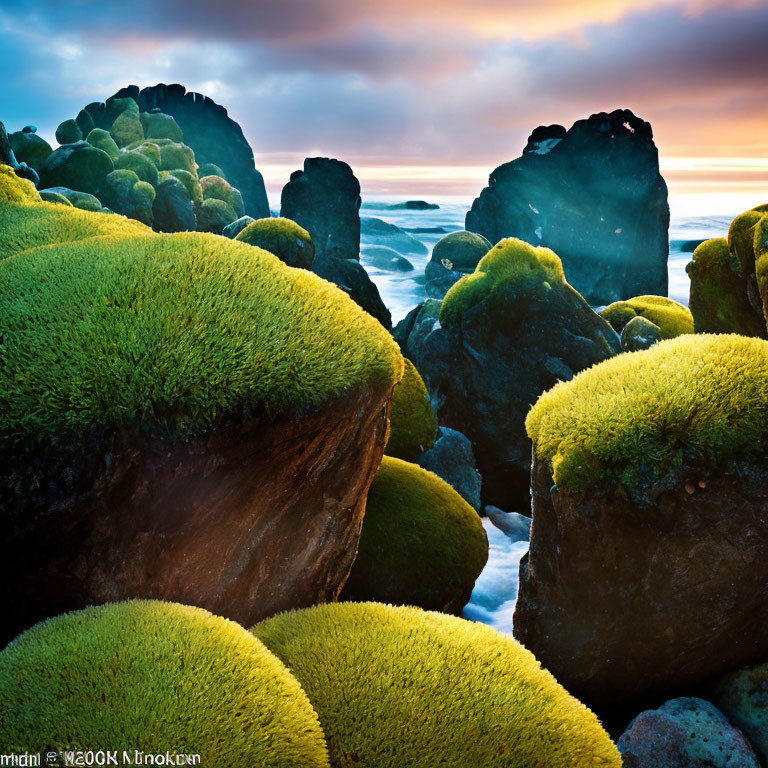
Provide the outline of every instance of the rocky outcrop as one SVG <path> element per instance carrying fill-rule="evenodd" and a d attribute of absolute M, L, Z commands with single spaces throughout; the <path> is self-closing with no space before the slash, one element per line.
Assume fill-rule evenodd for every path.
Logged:
<path fill-rule="evenodd" d="M 19 162 L 16 157 L 4 124 L 0 121 L 0 163 L 11 167 L 16 175 L 26 179 L 37 185 L 39 181 L 38 173 L 24 162 Z"/>
<path fill-rule="evenodd" d="M 609 114 L 600 113 L 576 122 L 568 132 L 561 126 L 539 127 L 533 132 L 522 156 L 493 170 L 488 185 L 474 202 L 466 218 L 466 229 L 481 234 L 493 244 L 506 237 L 517 237 L 532 244 L 550 247 L 561 257 L 568 281 L 593 305 L 602 305 L 641 294 L 666 295 L 669 211 L 666 185 L 659 172 L 658 154 L 652 138 L 651 126 L 628 110 L 618 110 Z"/>
<path fill-rule="evenodd" d="M 528 507 L 530 446 L 524 427 L 526 414 L 539 395 L 559 381 L 570 379 L 575 373 L 619 352 L 619 338 L 609 324 L 592 311 L 581 296 L 565 281 L 557 256 L 547 249 L 538 249 L 511 238 L 493 247 L 474 272 L 452 288 L 442 303 L 429 299 L 415 317 L 405 318 L 412 325 L 402 346 L 423 377 L 435 407 L 440 425 L 458 430 L 470 438 L 483 480 L 483 501 L 509 510 Z"/>
<path fill-rule="evenodd" d="M 43 163 L 40 174 L 40 188 L 63 187 L 93 195 L 98 198 L 103 192 L 107 175 L 114 170 L 113 161 L 106 152 L 85 141 L 80 141 L 61 146 L 50 154 Z"/>
<path fill-rule="evenodd" d="M 681 698 L 668 701 L 657 710 L 646 711 L 637 716 L 616 744 L 622 754 L 624 768 L 759 768 L 760 764 L 754 751 L 742 733 L 731 725 L 723 714 L 709 702 L 696 698 Z"/>
<path fill-rule="evenodd" d="M 241 127 L 228 114 L 226 109 L 208 97 L 192 91 L 187 92 L 183 85 L 175 84 L 169 85 L 160 84 L 140 89 L 134 85 L 123 88 L 111 98 L 134 98 L 141 111 L 150 115 L 143 120 L 147 123 L 148 137 L 156 134 L 166 136 L 167 132 L 152 124 L 152 109 L 174 118 L 183 133 L 184 142 L 194 150 L 196 162 L 200 165 L 211 163 L 223 170 L 226 180 L 242 194 L 246 214 L 258 219 L 270 215 L 263 177 L 256 169 L 252 150 L 244 136 Z"/>

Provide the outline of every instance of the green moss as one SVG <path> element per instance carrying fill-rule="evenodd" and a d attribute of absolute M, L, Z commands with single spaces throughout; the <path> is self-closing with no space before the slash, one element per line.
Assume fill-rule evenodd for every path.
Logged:
<path fill-rule="evenodd" d="M 686 270 L 691 280 L 689 305 L 694 321 L 694 328 L 697 333 L 737 333 L 750 336 L 767 337 L 766 324 L 762 312 L 757 312 L 749 299 L 749 276 L 741 274 L 739 264 L 728 242 L 723 237 L 705 241 L 696 248 Z"/>
<path fill-rule="evenodd" d="M 113 214 L 95 213 L 51 203 L 19 205 L 0 205 L 0 260 L 27 250 L 52 243 L 65 243 L 105 235 L 152 235 L 152 230 L 141 224 Z M 0 190 L 5 190 L 4 186 L 0 185 Z"/>
<path fill-rule="evenodd" d="M 106 131 L 97 127 L 89 133 L 86 139 L 87 142 L 96 148 L 106 152 L 114 163 L 120 154 L 119 148 L 110 134 Z"/>
<path fill-rule="evenodd" d="M 237 215 L 234 209 L 228 204 L 220 199 L 210 198 L 203 201 L 197 212 L 197 231 L 214 233 L 220 235 L 225 227 L 236 219 Z"/>
<path fill-rule="evenodd" d="M 96 126 L 90 113 L 86 110 L 82 108 L 75 119 L 75 120 L 81 132 L 82 137 L 87 137 L 88 135 Z"/>
<path fill-rule="evenodd" d="M 427 609 L 458 613 L 468 602 L 476 580 L 486 563 L 488 555 L 487 538 L 478 514 L 452 487 L 432 473 L 414 464 L 385 456 L 369 490 L 357 557 L 341 596 L 346 600 L 368 600 L 401 605 L 414 605 Z"/>
<path fill-rule="evenodd" d="M 94 607 L 48 619 L 24 633 L 0 653 L 0 741 L 6 751 L 23 752 L 105 749 L 162 753 L 199 754 L 203 765 L 239 768 L 301 766 L 327 768 L 327 749 L 317 716 L 297 681 L 265 646 L 239 625 L 198 608 L 153 601 L 131 601 Z"/>
<path fill-rule="evenodd" d="M 85 211 L 97 212 L 101 212 L 102 208 L 101 201 L 95 195 L 75 190 L 66 190 L 66 192 L 61 192 L 69 199 L 73 206 Z M 60 190 L 64 188 L 57 188 Z"/>
<path fill-rule="evenodd" d="M 266 250 L 274 254 L 289 266 L 310 269 L 314 260 L 315 248 L 309 233 L 292 220 L 281 217 L 259 219 L 250 223 L 239 232 L 235 239 Z"/>
<path fill-rule="evenodd" d="M 554 252 L 547 248 L 532 246 L 516 238 L 509 238 L 501 241 L 484 256 L 473 273 L 464 277 L 449 289 L 442 303 L 439 318 L 444 327 L 459 326 L 463 313 L 484 301 L 493 305 L 512 285 L 517 296 L 547 293 L 556 285 L 565 283 L 565 278 L 560 260 Z"/>
<path fill-rule="evenodd" d="M 217 176 L 226 180 L 226 176 L 222 169 L 216 164 L 208 162 L 201 165 L 198 170 L 198 173 L 201 178 L 207 176 Z"/>
<path fill-rule="evenodd" d="M 138 111 L 130 110 L 125 110 L 119 115 L 111 126 L 110 133 L 118 147 L 123 147 L 137 141 L 141 141 L 144 137 L 144 133 Z"/>
<path fill-rule="evenodd" d="M 39 173 L 48 157 L 52 153 L 52 149 L 48 142 L 31 130 L 24 130 L 13 133 L 9 136 L 12 149 L 17 160 L 20 163 L 24 162 Z"/>
<path fill-rule="evenodd" d="M 158 169 L 147 155 L 138 151 L 125 151 L 119 153 L 115 161 L 115 169 L 130 170 L 136 173 L 140 180 L 147 182 L 156 187 L 158 183 Z"/>
<path fill-rule="evenodd" d="M 662 339 L 669 339 L 684 334 L 694 333 L 694 323 L 692 314 L 686 307 L 668 298 L 654 295 L 644 295 L 624 301 L 615 302 L 599 313 L 620 334 L 631 319 L 637 316 L 642 316 L 660 328 Z"/>
<path fill-rule="evenodd" d="M 165 138 L 178 143 L 183 142 L 183 133 L 179 125 L 172 116 L 159 112 L 142 112 L 140 117 L 143 128 L 143 133 L 146 138 Z"/>
<path fill-rule="evenodd" d="M 127 146 L 124 150 L 129 151 L 136 151 L 144 155 L 154 164 L 156 168 L 159 168 L 161 164 L 161 155 L 160 148 L 155 141 L 145 141 L 141 142 L 137 142 Z"/>
<path fill-rule="evenodd" d="M 390 434 L 385 450 L 387 455 L 410 461 L 415 461 L 434 444 L 436 438 L 437 420 L 422 378 L 410 360 L 405 359 L 404 375 L 394 391 L 390 409 Z"/>
<path fill-rule="evenodd" d="M 473 272 L 482 258 L 492 247 L 491 243 L 482 236 L 472 232 L 464 231 L 457 231 L 447 235 L 437 242 L 433 249 L 431 261 L 440 263 L 445 269 L 466 272 Z"/>
<path fill-rule="evenodd" d="M 728 246 L 736 261 L 735 269 L 743 276 L 755 273 L 754 228 L 768 209 L 768 204 L 756 207 L 737 216 L 731 223 L 728 234 Z"/>
<path fill-rule="evenodd" d="M 138 204 L 151 206 L 155 199 L 156 195 L 155 188 L 150 184 L 144 181 L 139 181 L 134 184 L 131 192 L 133 200 Z"/>
<path fill-rule="evenodd" d="M 31 182 L 16 175 L 14 171 L 10 166 L 0 163 L 0 204 L 6 203 L 25 204 L 29 204 L 42 201 L 36 187 Z M 0 230 L 0 238 L 4 234 Z"/>
<path fill-rule="evenodd" d="M 234 209 L 237 215 L 236 218 L 243 216 L 245 212 L 242 197 L 239 191 L 224 179 L 217 176 L 205 176 L 200 179 L 204 199 L 216 199 L 224 201 Z"/>
<path fill-rule="evenodd" d="M 84 137 L 78 123 L 73 119 L 69 119 L 60 123 L 55 132 L 56 141 L 60 144 L 64 144 L 73 143 L 82 140 Z"/>
<path fill-rule="evenodd" d="M 301 412 L 368 389 L 388 393 L 402 374 L 402 358 L 388 332 L 334 286 L 305 271 L 289 269 L 269 253 L 225 238 L 195 233 L 164 235 L 103 237 L 31 250 L 0 263 L 5 309 L 0 318 L 0 337 L 5 339 L 0 367 L 0 440 L 32 439 L 66 429 L 78 430 L 92 424 L 107 426 L 135 423 L 156 434 L 176 436 L 209 427 L 225 412 L 264 408 L 268 414 Z M 68 209 L 48 205 L 63 217 Z"/>
<path fill-rule="evenodd" d="M 520 643 L 485 626 L 453 617 L 412 608 L 346 603 L 324 605 L 283 614 L 258 625 L 252 631 L 290 668 L 316 709 L 326 736 L 333 768 L 380 768 L 436 766 L 443 768 L 620 768 L 622 758 L 592 712 L 569 695 Z"/>
<path fill-rule="evenodd" d="M 202 204 L 203 198 L 202 189 L 197 175 L 185 170 L 172 170 L 169 174 L 178 179 L 184 186 L 191 200 L 196 207 Z"/>
<path fill-rule="evenodd" d="M 176 170 L 185 170 L 197 175 L 197 171 L 194 154 L 193 150 L 186 145 L 179 143 L 160 144 L 161 163 L 158 169 L 171 171 Z"/>
<path fill-rule="evenodd" d="M 43 201 L 53 203 L 61 204 L 72 208 L 72 204 L 69 199 L 59 192 L 51 190 L 40 190 L 40 196 Z"/>
<path fill-rule="evenodd" d="M 661 477 L 691 461 L 727 471 L 735 462 L 765 455 L 768 433 L 768 341 L 735 335 L 696 335 L 664 341 L 645 351 L 619 355 L 578 374 L 572 381 L 560 383 L 540 397 L 527 416 L 526 427 L 538 459 L 551 463 L 557 488 L 577 492 L 604 480 L 631 486 L 642 476 Z"/>

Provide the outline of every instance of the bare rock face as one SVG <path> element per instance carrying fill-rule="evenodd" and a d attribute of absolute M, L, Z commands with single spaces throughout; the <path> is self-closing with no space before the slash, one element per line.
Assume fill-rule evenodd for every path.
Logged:
<path fill-rule="evenodd" d="M 520 588 L 514 620 L 515 636 L 575 695 L 594 708 L 638 699 L 647 693 L 681 692 L 714 676 L 768 656 L 768 639 L 763 630 L 768 620 L 768 482 L 763 465 L 741 465 L 738 475 L 725 475 L 689 465 L 679 475 L 690 479 L 684 483 L 650 485 L 633 496 L 608 487 L 576 493 L 555 489 L 551 468 L 535 458 L 532 471 L 533 519 L 530 550 L 520 567 Z"/>
<path fill-rule="evenodd" d="M 255 167 L 253 152 L 238 123 L 228 116 L 227 110 L 208 97 L 192 91 L 187 92 L 184 86 L 177 84 L 168 85 L 160 84 L 140 89 L 134 84 L 121 89 L 112 98 L 133 98 L 143 113 L 156 109 L 174 118 L 183 131 L 184 143 L 194 150 L 196 162 L 201 166 L 210 162 L 224 170 L 227 181 L 241 192 L 246 214 L 258 219 L 270 215 L 263 177 Z"/>
<path fill-rule="evenodd" d="M 669 211 L 666 185 L 659 172 L 658 157 L 650 125 L 627 110 L 617 110 L 609 114 L 600 113 L 576 122 L 568 132 L 561 126 L 539 127 L 533 132 L 522 156 L 493 170 L 488 183 L 466 216 L 466 230 L 478 233 L 494 243 L 506 237 L 516 237 L 530 243 L 551 248 L 561 257 L 567 278 L 591 305 L 601 305 L 643 294 L 667 295 L 667 272 Z"/>
<path fill-rule="evenodd" d="M 679 698 L 668 701 L 657 710 L 646 711 L 637 716 L 616 744 L 622 754 L 624 768 L 759 768 L 760 764 L 754 751 L 742 733 L 730 724 L 722 712 L 705 700 L 694 698 Z"/>

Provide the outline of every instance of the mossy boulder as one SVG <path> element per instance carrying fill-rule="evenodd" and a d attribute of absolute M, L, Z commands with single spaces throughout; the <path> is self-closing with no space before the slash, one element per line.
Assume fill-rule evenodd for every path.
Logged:
<path fill-rule="evenodd" d="M 114 163 L 120 155 L 120 149 L 115 142 L 111 135 L 106 131 L 97 127 L 87 135 L 86 140 L 90 145 L 107 153 Z"/>
<path fill-rule="evenodd" d="M 234 237 L 238 240 L 271 252 L 289 266 L 310 269 L 314 260 L 315 250 L 311 237 L 307 231 L 294 222 L 285 217 L 259 219 L 247 225 Z"/>
<path fill-rule="evenodd" d="M 204 200 L 197 210 L 197 230 L 203 232 L 209 232 L 221 235 L 225 227 L 236 219 L 237 215 L 234 209 L 227 203 L 221 200 L 214 198 L 209 198 Z"/>
<path fill-rule="evenodd" d="M 474 585 L 488 559 L 488 541 L 478 514 L 458 493 L 436 475 L 408 462 L 385 456 L 370 488 L 357 557 L 342 593 L 342 600 L 373 601 L 391 604 L 418 606 L 427 609 L 458 614 L 469 601 Z"/>
<path fill-rule="evenodd" d="M 109 154 L 87 142 L 82 141 L 60 147 L 49 155 L 42 167 L 40 175 L 40 188 L 62 187 L 91 194 L 98 198 L 102 190 L 105 178 L 115 167 Z"/>
<path fill-rule="evenodd" d="M 161 172 L 153 206 L 153 214 L 154 228 L 160 232 L 179 232 L 196 230 L 197 218 L 194 205 L 189 193 L 183 183 L 175 177 L 162 178 Z"/>
<path fill-rule="evenodd" d="M 597 707 L 690 688 L 718 674 L 768 654 L 768 639 L 751 629 L 768 621 L 768 481 L 765 466 L 768 449 L 768 341 L 743 336 L 694 334 L 660 342 L 646 351 L 623 354 L 593 367 L 547 391 L 531 410 L 525 423 L 535 451 L 532 472 L 533 526 L 528 560 L 523 563 L 513 629 L 518 637 L 574 694 Z"/>
<path fill-rule="evenodd" d="M 45 190 L 42 190 L 49 194 L 57 194 L 66 198 L 73 206 L 82 210 L 97 212 L 102 212 L 102 204 L 100 200 L 93 195 L 64 187 L 53 187 Z"/>
<path fill-rule="evenodd" d="M 130 170 L 137 174 L 140 180 L 147 182 L 155 188 L 158 184 L 158 172 L 157 168 L 150 158 L 144 153 L 136 150 L 120 152 L 114 160 L 114 168 L 120 170 Z"/>
<path fill-rule="evenodd" d="M 87 137 L 92 130 L 96 127 L 94 120 L 88 111 L 82 108 L 75 119 L 75 121 L 80 129 L 82 138 Z"/>
<path fill-rule="evenodd" d="M 171 176 L 182 182 L 188 194 L 191 201 L 196 208 L 202 204 L 203 200 L 203 195 L 200 181 L 197 175 L 185 170 L 177 169 L 169 172 Z"/>
<path fill-rule="evenodd" d="M 539 764 L 548 768 L 620 768 L 620 755 L 592 712 L 570 696 L 528 651 L 511 639 L 490 628 L 458 618 L 412 608 L 346 603 L 287 613 L 256 626 L 253 632 L 287 665 L 300 682 L 318 714 L 329 748 L 331 764 L 340 768 L 363 765 L 367 768 L 438 765 L 447 767 L 524 768 Z"/>
<path fill-rule="evenodd" d="M 56 203 L 71 207 L 72 207 L 72 203 L 66 196 L 59 192 L 52 189 L 50 190 L 40 190 L 40 196 L 43 201 L 52 203 Z"/>
<path fill-rule="evenodd" d="M 26 205 L 40 202 L 41 198 L 36 188 L 29 180 L 19 177 L 10 166 L 0 163 L 0 203 L 5 204 L 21 204 Z M 4 234 L 2 229 L 0 229 L 0 237 Z"/>
<path fill-rule="evenodd" d="M 158 169 L 171 171 L 176 170 L 184 170 L 197 175 L 197 169 L 194 152 L 191 148 L 182 143 L 171 143 L 160 145 L 161 164 Z"/>
<path fill-rule="evenodd" d="M 427 295 L 433 298 L 442 299 L 449 288 L 457 282 L 463 275 L 473 273 L 480 261 L 491 248 L 491 243 L 483 237 L 475 233 L 464 231 L 458 231 L 449 234 L 439 240 L 433 248 L 430 260 L 425 269 Z"/>
<path fill-rule="evenodd" d="M 234 209 L 238 218 L 244 215 L 244 209 L 242 197 L 239 191 L 230 184 L 224 179 L 218 176 L 206 176 L 200 178 L 200 182 L 202 189 L 204 199 L 217 199 L 226 203 Z"/>
<path fill-rule="evenodd" d="M 165 138 L 177 143 L 183 143 L 183 132 L 173 117 L 158 111 L 153 111 L 149 112 L 142 112 L 140 118 L 144 137 L 148 139 L 154 139 Z"/>
<path fill-rule="evenodd" d="M 621 332 L 621 347 L 624 352 L 640 351 L 649 348 L 659 341 L 663 338 L 661 328 L 642 315 L 636 315 L 629 320 L 623 328 Z"/>
<path fill-rule="evenodd" d="M 628 322 L 635 317 L 644 317 L 659 328 L 662 339 L 669 339 L 684 334 L 694 333 L 694 324 L 693 317 L 689 309 L 675 301 L 665 297 L 648 295 L 613 303 L 600 312 L 600 315 L 610 323 L 617 333 L 621 334 Z"/>
<path fill-rule="evenodd" d="M 79 125 L 74 119 L 68 119 L 59 124 L 55 132 L 56 141 L 61 145 L 82 141 L 85 138 Z"/>
<path fill-rule="evenodd" d="M 6 522 L 0 542 L 6 554 L 0 564 L 0 603 L 7 635 L 53 613 L 128 596 L 169 599 L 198 605 L 250 623 L 277 611 L 335 598 L 347 576 L 356 550 L 367 490 L 382 456 L 386 434 L 386 405 L 402 372 L 402 360 L 390 335 L 335 288 L 307 272 L 289 269 L 273 255 L 242 243 L 199 233 L 135 236 L 138 223 L 116 216 L 101 216 L 99 223 L 123 222 L 125 233 L 57 245 L 58 229 L 49 224 L 49 246 L 31 249 L 0 262 L 5 312 L 0 313 L 0 335 L 4 339 L 0 381 L 4 407 L 0 411 L 0 509 Z M 21 209 L 9 225 L 23 228 L 12 246 L 28 245 L 27 212 L 39 210 L 60 219 L 84 212 L 44 203 L 1 207 Z"/>
<path fill-rule="evenodd" d="M 255 221 L 252 217 L 246 215 L 237 219 L 233 222 L 225 227 L 221 234 L 233 240 L 242 230 Z"/>
<path fill-rule="evenodd" d="M 128 151 L 136 151 L 145 155 L 154 164 L 156 168 L 159 168 L 161 164 L 161 156 L 159 140 L 148 140 L 128 145 L 125 149 Z"/>
<path fill-rule="evenodd" d="M 437 420 L 422 378 L 411 361 L 405 358 L 404 375 L 394 392 L 390 409 L 390 434 L 385 451 L 388 455 L 408 461 L 417 461 L 420 456 L 434 444 L 437 430 Z"/>
<path fill-rule="evenodd" d="M 535 247 L 510 237 L 488 251 L 472 274 L 464 277 L 450 289 L 441 303 L 431 299 L 421 310 L 405 340 L 407 354 L 423 377 L 440 424 L 465 434 L 472 443 L 483 480 L 483 501 L 506 510 L 528 505 L 531 453 L 523 422 L 530 407 L 542 393 L 560 381 L 571 379 L 576 373 L 620 352 L 619 336 L 566 281 L 559 258 L 549 249 Z"/>
<path fill-rule="evenodd" d="M 154 189 L 149 183 L 140 180 L 135 171 L 124 169 L 114 171 L 107 176 L 106 183 L 106 191 L 103 197 L 104 204 L 111 210 L 115 212 L 143 222 L 152 227 L 153 220 L 152 207 L 156 194 Z"/>
<path fill-rule="evenodd" d="M 199 165 L 198 172 L 201 178 L 207 176 L 217 176 L 226 180 L 226 176 L 223 170 L 218 165 L 208 162 Z"/>
<path fill-rule="evenodd" d="M 9 752 L 87 750 L 99 746 L 120 752 L 198 754 L 203 764 L 241 768 L 296 765 L 328 768 L 327 747 L 317 716 L 298 682 L 263 644 L 239 625 L 195 607 L 144 600 L 93 607 L 47 620 L 26 631 L 0 653 L 0 695 L 4 703 L 0 717 L 0 741 Z"/>
<path fill-rule="evenodd" d="M 39 173 L 46 159 L 53 151 L 51 147 L 46 140 L 41 137 L 33 130 L 25 128 L 21 131 L 15 132 L 10 135 L 10 143 L 17 160 L 20 163 L 25 163 Z"/>

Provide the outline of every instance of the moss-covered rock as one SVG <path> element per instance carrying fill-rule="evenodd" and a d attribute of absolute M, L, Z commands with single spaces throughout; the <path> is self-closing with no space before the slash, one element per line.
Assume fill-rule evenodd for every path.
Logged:
<path fill-rule="evenodd" d="M 365 764 L 366 768 L 437 765 L 454 768 L 471 766 L 521 768 L 539 765 L 549 768 L 619 768 L 622 759 L 592 712 L 568 695 L 525 648 L 490 628 L 457 618 L 411 608 L 346 603 L 287 613 L 256 626 L 253 631 L 291 670 L 302 685 L 319 716 L 328 743 L 332 765 L 342 768 Z"/>
<path fill-rule="evenodd" d="M 463 275 L 472 273 L 482 259 L 492 246 L 484 237 L 475 233 L 464 231 L 458 231 L 447 235 L 437 242 L 433 249 L 430 260 L 426 266 L 425 273 L 427 284 L 427 296 L 442 299 L 449 288 L 457 282 Z"/>
<path fill-rule="evenodd" d="M 161 154 L 159 140 L 137 142 L 126 147 L 126 151 L 136 151 L 145 155 L 154 164 L 156 168 L 159 168 L 161 164 Z"/>
<path fill-rule="evenodd" d="M 417 461 L 420 456 L 434 444 L 437 430 L 437 420 L 422 378 L 411 361 L 406 358 L 403 378 L 395 389 L 390 409 L 390 435 L 385 451 L 388 455 L 412 462 Z"/>
<path fill-rule="evenodd" d="M 478 514 L 456 491 L 436 475 L 408 462 L 385 456 L 370 488 L 357 556 L 342 594 L 342 599 L 414 606 L 458 614 L 468 602 L 476 580 L 486 563 L 488 555 L 488 542 Z"/>
<path fill-rule="evenodd" d="M 43 165 L 40 175 L 40 188 L 62 187 L 91 194 L 98 198 L 107 174 L 114 170 L 114 165 L 110 155 L 86 141 L 63 145 L 50 154 Z"/>
<path fill-rule="evenodd" d="M 152 111 L 148 112 L 142 112 L 140 118 L 144 137 L 151 139 L 165 138 L 178 143 L 183 143 L 183 132 L 173 117 L 158 111 Z"/>
<path fill-rule="evenodd" d="M 201 232 L 209 232 L 221 235 L 224 228 L 236 219 L 237 215 L 234 209 L 227 203 L 221 200 L 214 198 L 209 198 L 204 200 L 197 210 L 197 230 Z"/>
<path fill-rule="evenodd" d="M 0 203 L 21 204 L 30 204 L 42 201 L 36 187 L 29 180 L 19 177 L 10 166 L 0 163 Z M 0 228 L 0 237 L 4 234 Z"/>
<path fill-rule="evenodd" d="M 244 209 L 242 197 L 239 191 L 223 178 L 216 176 L 205 176 L 200 179 L 204 199 L 219 199 L 231 206 L 236 212 L 238 217 L 244 216 Z"/>
<path fill-rule="evenodd" d="M 247 215 L 237 219 L 223 229 L 222 234 L 230 239 L 234 239 L 242 230 L 255 221 L 256 220 Z"/>
<path fill-rule="evenodd" d="M 154 753 L 200 754 L 203 764 L 237 767 L 298 765 L 328 768 L 327 749 L 318 718 L 299 683 L 267 648 L 241 626 L 197 608 L 153 601 L 132 601 L 94 607 L 52 618 L 26 631 L 0 653 L 0 696 L 4 703 L 0 716 L 0 741 L 8 751 L 87 750 L 100 745 L 111 750 Z"/>
<path fill-rule="evenodd" d="M 104 204 L 113 211 L 152 226 L 153 220 L 152 207 L 155 197 L 154 187 L 145 181 L 141 181 L 133 170 L 121 169 L 108 174 L 106 181 L 106 189 L 103 199 Z"/>
<path fill-rule="evenodd" d="M 289 266 L 310 269 L 314 258 L 315 249 L 311 237 L 307 231 L 294 222 L 285 217 L 259 219 L 248 224 L 236 235 L 235 239 L 266 250 L 274 254 Z"/>
<path fill-rule="evenodd" d="M 45 190 L 48 194 L 57 194 L 64 197 L 75 207 L 85 211 L 102 212 L 102 204 L 100 200 L 93 195 L 64 187 L 53 187 Z"/>
<path fill-rule="evenodd" d="M 159 169 L 171 171 L 179 169 L 184 170 L 197 175 L 197 167 L 193 150 L 185 144 L 172 142 L 160 144 L 161 161 Z"/>
<path fill-rule="evenodd" d="M 197 175 L 185 170 L 178 169 L 169 172 L 170 176 L 175 178 L 182 182 L 194 206 L 197 207 L 201 205 L 203 201 L 203 197 L 201 185 Z"/>
<path fill-rule="evenodd" d="M 628 322 L 637 316 L 644 317 L 659 328 L 662 339 L 669 339 L 680 335 L 694 333 L 694 319 L 688 308 L 668 298 L 660 296 L 647 295 L 613 303 L 600 312 L 601 316 L 609 322 L 617 333 L 621 334 Z"/>
<path fill-rule="evenodd" d="M 178 179 L 165 172 L 161 171 L 158 178 L 157 192 L 153 205 L 153 214 L 154 228 L 161 232 L 179 232 L 196 230 L 197 218 L 194 205 L 188 192 L 183 183 Z M 162 177 L 164 173 L 168 174 L 166 178 Z"/>
<path fill-rule="evenodd" d="M 133 150 L 120 152 L 114 161 L 115 169 L 132 171 L 136 173 L 140 180 L 147 182 L 155 188 L 158 184 L 158 172 L 157 168 L 150 158 L 143 152 Z"/>
<path fill-rule="evenodd" d="M 77 122 L 73 119 L 68 119 L 59 124 L 55 132 L 56 141 L 61 145 L 78 142 L 85 138 Z"/>
<path fill-rule="evenodd" d="M 96 126 L 90 113 L 86 110 L 82 108 L 75 119 L 75 121 L 80 129 L 82 138 L 86 138 L 89 134 Z"/>
<path fill-rule="evenodd" d="M 629 320 L 621 331 L 621 341 L 622 351 L 627 352 L 639 351 L 650 348 L 652 346 L 663 338 L 660 327 L 642 315 L 636 315 Z"/>
<path fill-rule="evenodd" d="M 111 135 L 106 131 L 97 127 L 87 135 L 86 140 L 92 146 L 108 154 L 111 159 L 114 163 L 120 155 L 120 150 Z"/>
<path fill-rule="evenodd" d="M 33 130 L 27 128 L 20 131 L 14 132 L 9 137 L 12 148 L 18 162 L 25 163 L 39 173 L 45 161 L 52 151 L 51 146 Z"/>
<path fill-rule="evenodd" d="M 217 176 L 228 181 L 224 172 L 221 167 L 211 162 L 200 164 L 198 171 L 200 177 L 211 176 Z"/>
<path fill-rule="evenodd" d="M 40 196 L 43 201 L 52 203 L 56 203 L 71 207 L 72 207 L 72 202 L 65 196 L 59 192 L 52 189 L 50 190 L 40 190 Z"/>
<path fill-rule="evenodd" d="M 117 117 L 110 130 L 111 135 L 119 147 L 123 147 L 137 141 L 141 141 L 144 137 L 142 125 L 139 115 L 138 108 L 135 110 L 129 109 L 125 110 Z"/>

